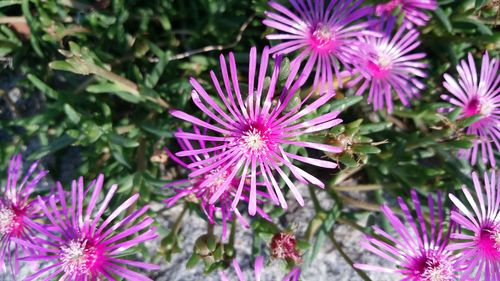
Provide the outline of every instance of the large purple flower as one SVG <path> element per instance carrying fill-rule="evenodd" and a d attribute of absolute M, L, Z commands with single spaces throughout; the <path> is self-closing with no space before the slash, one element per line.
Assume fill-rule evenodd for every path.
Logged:
<path fill-rule="evenodd" d="M 415 218 L 407 205 L 399 196 L 398 201 L 407 222 L 403 223 L 388 206 L 382 206 L 382 211 L 394 229 L 397 236 L 390 234 L 376 226 L 374 227 L 375 233 L 385 240 L 380 240 L 373 237 L 369 237 L 361 243 L 363 248 L 394 264 L 392 268 L 363 264 L 354 265 L 360 269 L 392 273 L 400 273 L 404 278 L 400 280 L 427 281 L 437 280 L 446 281 L 456 281 L 458 268 L 457 256 L 446 248 L 448 244 L 451 231 L 444 232 L 444 217 L 441 193 L 437 192 L 437 211 L 435 207 L 435 202 L 431 194 L 428 195 L 429 218 L 430 228 L 427 224 L 417 193 L 412 189 L 411 195 L 416 214 Z"/>
<path fill-rule="evenodd" d="M 476 172 L 472 174 L 475 189 L 474 196 L 465 186 L 461 187 L 468 203 L 467 206 L 453 194 L 450 194 L 450 198 L 459 210 L 451 212 L 451 219 L 462 226 L 462 233 L 458 233 L 452 234 L 451 238 L 460 240 L 449 246 L 449 250 L 461 250 L 460 262 L 465 266 L 461 280 L 476 280 L 495 281 L 500 280 L 500 173 L 491 172 L 491 177 L 489 178 L 487 173 L 484 174 L 484 184 L 481 183 Z"/>
<path fill-rule="evenodd" d="M 496 166 L 493 144 L 496 148 L 496 151 L 500 150 L 500 86 L 499 63 L 498 59 L 490 59 L 487 52 L 483 55 L 480 77 L 478 77 L 474 60 L 471 53 L 468 54 L 468 62 L 463 59 L 457 67 L 459 77 L 458 82 L 446 73 L 444 76 L 445 81 L 443 85 L 452 95 L 442 95 L 441 97 L 456 107 L 462 108 L 461 117 L 465 118 L 475 115 L 480 115 L 481 119 L 469 126 L 466 130 L 467 134 L 477 135 L 478 139 L 474 141 L 473 148 L 459 151 L 459 156 L 469 158 L 472 165 L 476 164 L 479 150 L 481 151 L 481 156 L 483 163 L 487 164 L 489 162 L 492 166 Z"/>
<path fill-rule="evenodd" d="M 2 193 L 0 199 L 0 264 L 4 269 L 8 268 L 12 273 L 16 273 L 19 269 L 18 262 L 19 255 L 29 253 L 31 250 L 16 243 L 13 239 L 20 239 L 28 241 L 32 241 L 35 232 L 31 226 L 31 220 L 40 217 L 36 199 L 32 200 L 30 196 L 40 181 L 49 171 L 35 172 L 38 166 L 38 162 L 33 163 L 22 180 L 19 182 L 21 174 L 22 159 L 21 155 L 14 155 L 11 159 L 8 169 L 6 185 L 2 189 Z"/>
<path fill-rule="evenodd" d="M 436 0 L 390 0 L 389 2 L 377 5 L 375 9 L 375 13 L 379 16 L 387 17 L 391 15 L 396 9 L 400 7 L 400 13 L 404 13 L 404 18 L 407 27 L 412 27 L 413 24 L 420 26 L 424 26 L 431 17 L 424 11 L 428 10 L 432 11 L 436 9 L 438 5 Z"/>
<path fill-rule="evenodd" d="M 287 108 L 292 97 L 303 83 L 303 79 L 292 82 L 290 78 L 276 100 L 275 96 L 282 57 L 277 57 L 269 82 L 265 85 L 269 56 L 269 49 L 265 48 L 262 55 L 258 75 L 256 71 L 257 57 L 256 47 L 250 50 L 248 89 L 243 91 L 248 93 L 245 100 L 240 89 L 234 55 L 229 53 L 229 74 L 224 56 L 220 55 L 220 61 L 225 92 L 223 91 L 215 73 L 211 72 L 212 81 L 220 100 L 215 101 L 193 77 L 190 82 L 194 88 L 192 98 L 197 107 L 213 121 L 215 125 L 181 111 L 173 110 L 171 115 L 207 129 L 207 132 L 194 133 L 178 132 L 174 135 L 179 139 L 208 141 L 216 143 L 209 151 L 219 151 L 216 157 L 195 160 L 191 166 L 204 166 L 190 173 L 191 178 L 205 174 L 206 178 L 199 186 L 203 187 L 212 184 L 215 179 L 224 176 L 224 180 L 210 198 L 209 203 L 214 204 L 229 187 L 236 175 L 240 175 L 240 181 L 236 195 L 231 205 L 234 209 L 240 200 L 244 184 L 240 183 L 250 177 L 249 214 L 254 215 L 257 209 L 257 179 L 265 184 L 269 197 L 286 209 L 287 204 L 272 171 L 276 171 L 288 186 L 300 205 L 304 204 L 303 199 L 295 184 L 286 173 L 285 168 L 289 170 L 296 178 L 305 183 L 311 183 L 320 187 L 324 186 L 321 181 L 292 163 L 293 160 L 328 168 L 334 168 L 338 166 L 333 162 L 301 156 L 286 151 L 290 146 L 300 148 L 311 148 L 332 153 L 340 152 L 341 148 L 319 143 L 303 141 L 297 137 L 327 129 L 342 122 L 337 117 L 340 112 L 332 112 L 307 120 L 302 119 L 326 103 L 334 94 L 329 92 L 304 107 L 305 102 L 311 100 L 306 98 L 299 104 Z M 193 156 L 203 155 L 208 150 L 190 149 L 176 155 Z M 292 65 L 289 75 L 293 77 L 297 72 L 296 65 Z M 256 73 L 258 78 L 255 84 Z"/>
<path fill-rule="evenodd" d="M 414 29 L 408 29 L 401 27 L 393 34 L 395 22 L 395 18 L 389 18 L 384 26 L 382 22 L 377 28 L 385 34 L 381 37 L 365 36 L 359 39 L 366 43 L 364 47 L 359 49 L 360 59 L 358 60 L 356 69 L 359 74 L 354 80 L 350 81 L 348 85 L 351 87 L 361 81 L 363 81 L 355 95 L 362 95 L 369 86 L 368 103 L 373 103 L 374 110 L 383 109 L 385 104 L 389 113 L 393 111 L 393 93 L 394 91 L 405 106 L 409 105 L 411 99 L 419 95 L 419 91 L 426 86 L 416 78 L 427 76 L 422 70 L 428 66 L 419 60 L 425 57 L 425 53 L 418 53 L 412 52 L 421 44 L 418 40 L 419 32 Z"/>
<path fill-rule="evenodd" d="M 226 177 L 232 172 L 233 167 L 228 168 L 227 173 L 222 173 L 217 177 L 213 178 L 205 185 L 201 185 L 209 176 L 217 173 L 219 170 L 216 166 L 213 170 L 206 174 L 191 178 L 174 181 L 164 186 L 164 188 L 168 188 L 173 187 L 176 194 L 165 200 L 167 207 L 171 207 L 180 199 L 187 196 L 194 196 L 198 201 L 210 224 L 215 224 L 216 214 L 219 213 L 222 220 L 222 239 L 226 239 L 227 227 L 227 222 L 233 220 L 233 214 L 237 217 L 243 226 L 248 227 L 249 225 L 237 208 L 232 208 L 231 203 L 235 196 L 240 196 L 241 200 L 248 202 L 250 187 L 248 183 L 251 179 L 242 180 L 236 175 L 214 204 L 209 203 L 211 197 L 225 181 Z M 192 172 L 202 168 L 211 163 L 202 163 L 201 160 L 217 159 L 217 155 L 224 151 L 212 151 L 210 144 L 202 140 L 194 142 L 186 139 L 177 139 L 182 151 L 177 154 L 180 156 L 186 155 L 189 161 L 189 164 L 180 159 L 169 150 L 165 149 L 168 156 L 182 167 Z M 257 213 L 266 219 L 271 220 L 268 216 L 262 209 L 257 206 Z M 198 155 L 194 155 L 190 152 L 194 149 L 198 149 L 205 152 Z M 201 133 L 198 127 L 194 125 L 194 133 L 199 134 Z M 258 195 L 265 197 L 268 196 L 261 191 L 257 191 Z M 257 205 L 263 202 L 257 199 Z M 236 194 L 239 190 L 242 194 Z M 178 132 L 183 132 L 180 128 Z M 241 190 L 238 185 L 242 185 Z"/>
<path fill-rule="evenodd" d="M 104 178 L 101 174 L 88 188 L 84 188 L 83 178 L 73 182 L 71 193 L 65 192 L 60 184 L 57 185 L 57 191 L 50 197 L 47 204 L 39 196 L 39 203 L 50 224 L 46 225 L 32 224 L 34 229 L 43 236 L 32 242 L 21 240 L 16 240 L 21 246 L 40 252 L 20 259 L 26 261 L 45 261 L 44 267 L 24 280 L 41 280 L 42 276 L 46 275 L 45 280 L 115 280 L 119 277 L 129 280 L 152 280 L 145 276 L 126 268 L 131 267 L 153 270 L 160 268 L 155 265 L 143 262 L 130 260 L 123 257 L 124 251 L 145 241 L 151 240 L 157 237 L 155 228 L 150 225 L 154 222 L 149 216 L 137 221 L 147 210 L 147 206 L 130 212 L 123 218 L 115 221 L 120 214 L 128 209 L 139 199 L 139 194 L 134 195 L 113 210 L 108 210 L 109 204 L 118 187 L 113 184 L 99 204 Z M 72 198 L 69 203 L 66 198 Z"/>
<path fill-rule="evenodd" d="M 268 3 L 276 12 L 266 11 L 266 19 L 262 22 L 268 26 L 276 29 L 283 33 L 270 34 L 265 37 L 270 40 L 281 40 L 282 42 L 271 48 L 270 53 L 287 54 L 299 50 L 300 52 L 293 62 L 299 62 L 308 57 L 303 73 L 308 76 L 314 64 L 316 65 L 316 72 L 313 85 L 320 87 L 320 91 L 333 88 L 333 79 L 335 75 L 340 86 L 342 86 L 342 77 L 340 69 L 341 65 L 348 68 L 357 60 L 356 49 L 360 44 L 359 37 L 373 34 L 368 29 L 370 23 L 361 19 L 374 11 L 371 7 L 359 7 L 363 1 L 331 0 L 326 7 L 323 0 L 308 1 L 300 0 L 289 0 L 294 8 L 294 12 L 275 2 Z"/>

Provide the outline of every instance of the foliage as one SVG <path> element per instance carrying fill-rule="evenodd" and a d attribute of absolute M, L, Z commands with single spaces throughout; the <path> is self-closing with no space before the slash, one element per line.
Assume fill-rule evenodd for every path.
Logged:
<path fill-rule="evenodd" d="M 171 132 L 186 125 L 167 114 L 170 108 L 180 108 L 188 112 L 195 109 L 190 100 L 189 76 L 196 76 L 202 81 L 209 81 L 209 69 L 217 69 L 218 54 L 233 51 L 239 64 L 245 65 L 250 46 L 262 47 L 269 43 L 264 37 L 269 31 L 260 22 L 267 7 L 266 0 L 239 1 L 203 0 L 188 1 L 140 0 L 69 1 L 20 0 L 16 1 L 0 1 L 0 56 L 4 62 L 0 88 L 0 170 L 5 170 L 9 157 L 16 151 L 28 148 L 31 160 L 42 159 L 45 166 L 50 169 L 52 178 L 67 181 L 81 174 L 93 179 L 102 170 L 109 183 L 118 183 L 123 197 L 140 191 L 140 203 L 161 202 L 168 192 L 159 188 L 182 170 L 166 159 L 161 147 L 177 148 Z M 427 89 L 420 93 L 422 97 L 407 108 L 398 103 L 392 115 L 373 111 L 363 98 L 352 97 L 353 89 L 338 92 L 336 98 L 325 110 L 341 109 L 344 123 L 325 133 L 308 137 L 346 146 L 343 155 L 330 155 L 342 165 L 340 170 L 322 177 L 327 184 L 326 192 L 336 201 L 332 209 L 324 209 L 316 203 L 316 217 L 311 221 L 303 242 L 306 265 L 312 261 L 336 223 L 348 223 L 367 233 L 372 220 L 368 220 L 367 226 L 360 219 L 371 214 L 374 207 L 397 195 L 409 197 L 408 188 L 415 188 L 422 193 L 436 189 L 450 191 L 469 181 L 471 168 L 467 162 L 456 160 L 456 149 L 470 147 L 472 138 L 460 130 L 467 125 L 467 120 L 457 120 L 458 113 L 441 114 L 436 110 L 444 106 L 439 97 L 445 90 L 442 85 L 444 72 L 455 73 L 456 64 L 470 52 L 478 59 L 486 49 L 493 56 L 499 56 L 500 30 L 496 24 L 498 7 L 491 6 L 488 1 L 470 0 L 453 1 L 443 0 L 426 27 L 421 28 L 421 50 L 427 53 L 428 70 Z M 158 254 L 168 261 L 179 250 L 178 229 L 168 229 L 158 224 L 163 239 Z M 280 228 L 257 219 L 252 225 L 257 240 L 253 244 L 265 243 Z M 367 201 L 356 201 L 341 186 L 349 178 L 357 184 L 350 191 L 367 191 Z M 188 264 L 192 267 L 200 259 L 194 254 Z M 186 203 L 189 210 L 200 212 L 195 204 Z M 14 87 L 20 90 L 20 97 L 11 97 Z M 270 208 L 269 212 L 276 218 L 283 214 Z M 207 271 L 214 270 L 213 263 L 205 262 Z M 209 250 L 219 249 L 222 245 L 210 245 Z M 322 190 L 310 190 L 313 198 Z M 219 251 L 217 261 L 223 258 Z"/>

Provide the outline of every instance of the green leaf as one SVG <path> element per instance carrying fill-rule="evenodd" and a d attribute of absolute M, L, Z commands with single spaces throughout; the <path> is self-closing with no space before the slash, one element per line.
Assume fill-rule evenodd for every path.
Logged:
<path fill-rule="evenodd" d="M 377 154 L 381 152 L 382 151 L 378 148 L 374 146 L 367 144 L 357 144 L 353 146 L 353 150 L 355 153 L 370 154 Z"/>
<path fill-rule="evenodd" d="M 475 7 L 476 11 L 482 8 L 484 4 L 485 5 L 487 1 L 488 0 L 476 0 L 475 3 Z"/>
<path fill-rule="evenodd" d="M 154 88 L 157 84 L 166 67 L 168 64 L 170 56 L 170 51 L 166 51 L 168 52 L 163 53 L 163 55 L 159 57 L 159 61 L 158 61 L 153 69 L 145 78 L 145 86 L 150 88 Z"/>
<path fill-rule="evenodd" d="M 112 151 L 112 156 L 120 163 L 126 167 L 130 169 L 131 169 L 131 167 L 124 155 L 123 150 L 121 146 L 115 145 L 110 143 L 111 153 Z"/>
<path fill-rule="evenodd" d="M 453 28 L 448 16 L 445 13 L 441 8 L 437 8 L 434 12 L 437 17 L 446 29 L 447 31 L 451 33 Z"/>
<path fill-rule="evenodd" d="M 338 110 L 343 111 L 348 108 L 358 103 L 363 100 L 363 97 L 361 96 L 348 96 L 342 99 L 333 101 L 331 104 L 330 110 L 333 111 Z"/>
<path fill-rule="evenodd" d="M 122 136 L 115 133 L 111 133 L 107 135 L 110 142 L 123 147 L 130 148 L 136 147 L 139 146 L 139 142 L 136 141 Z"/>
<path fill-rule="evenodd" d="M 14 5 L 18 5 L 22 4 L 22 0 L 4 0 L 0 1 L 0 8 L 1 8 Z"/>
<path fill-rule="evenodd" d="M 30 74 L 27 75 L 28 80 L 39 90 L 44 94 L 51 98 L 55 99 L 59 98 L 60 94 L 56 91 L 46 84 L 44 82 L 34 75 L 30 73 Z"/>
<path fill-rule="evenodd" d="M 65 134 L 58 138 L 57 138 L 49 144 L 45 146 L 43 146 L 28 157 L 28 160 L 36 160 L 53 153 L 70 145 L 75 142 L 75 139 Z"/>
<path fill-rule="evenodd" d="M 457 126 L 460 128 L 465 128 L 469 126 L 483 118 L 483 116 L 479 114 L 477 114 L 475 115 L 461 119 L 457 122 Z"/>
<path fill-rule="evenodd" d="M 366 134 L 374 133 L 382 131 L 391 127 L 392 127 L 392 123 L 390 122 L 379 122 L 381 123 L 377 123 L 361 125 L 360 128 L 359 133 L 363 135 Z"/>
<path fill-rule="evenodd" d="M 471 147 L 472 147 L 473 142 L 466 140 L 456 140 L 454 141 L 450 141 L 445 143 L 451 147 L 463 149 L 467 149 Z"/>
<path fill-rule="evenodd" d="M 80 114 L 73 109 L 70 105 L 66 103 L 63 107 L 66 114 L 72 123 L 77 124 L 79 123 L 81 118 L 81 114 Z"/>
<path fill-rule="evenodd" d="M 49 67 L 55 70 L 65 71 L 70 72 L 75 72 L 73 65 L 65 61 L 54 61 L 49 63 Z"/>

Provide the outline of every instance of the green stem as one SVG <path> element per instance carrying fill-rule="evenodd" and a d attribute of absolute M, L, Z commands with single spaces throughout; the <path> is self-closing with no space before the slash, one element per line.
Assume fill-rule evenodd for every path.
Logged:
<path fill-rule="evenodd" d="M 175 236 L 176 235 L 180 229 L 182 222 L 184 216 L 188 209 L 188 205 L 186 204 L 184 204 L 183 209 L 177 218 L 175 222 L 173 227 L 172 228 L 172 234 L 173 232 Z"/>
<path fill-rule="evenodd" d="M 323 208 L 322 208 L 320 203 L 318 199 L 312 186 L 308 185 L 310 186 L 308 186 L 311 197 L 314 207 L 316 211 L 323 211 Z"/>
<path fill-rule="evenodd" d="M 334 236 L 334 230 L 333 230 L 331 231 L 330 231 L 328 236 L 335 247 L 344 260 L 352 267 L 363 280 L 367 281 L 371 281 L 371 280 L 367 274 L 360 270 L 354 267 L 354 263 L 344 251 L 341 246 L 336 240 Z"/>

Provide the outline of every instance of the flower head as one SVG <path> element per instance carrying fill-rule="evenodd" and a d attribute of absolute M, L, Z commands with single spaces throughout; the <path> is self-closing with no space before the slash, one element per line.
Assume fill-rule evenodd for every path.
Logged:
<path fill-rule="evenodd" d="M 435 201 L 429 193 L 428 198 L 430 227 L 427 226 L 422 209 L 420 201 L 415 190 L 411 190 L 411 196 L 416 213 L 416 217 L 412 216 L 410 209 L 402 199 L 398 198 L 399 205 L 406 219 L 407 223 L 403 223 L 388 206 L 382 206 L 382 211 L 391 224 L 398 237 L 388 233 L 378 227 L 374 227 L 375 233 L 389 242 L 377 239 L 373 237 L 367 237 L 367 240 L 362 242 L 362 247 L 396 265 L 396 268 L 387 268 L 373 265 L 357 264 L 355 266 L 361 269 L 392 273 L 398 273 L 404 276 L 403 280 L 426 281 L 451 281 L 456 280 L 458 267 L 457 260 L 457 256 L 450 251 L 446 249 L 449 241 L 450 229 L 446 234 L 443 228 L 444 221 L 443 214 L 443 206 L 440 193 L 437 194 L 437 211 L 434 207 Z"/>
<path fill-rule="evenodd" d="M 300 120 L 315 111 L 333 97 L 333 93 L 329 92 L 306 106 L 307 98 L 292 108 L 286 108 L 289 102 L 303 82 L 302 78 L 293 83 L 292 79 L 288 79 L 278 99 L 273 98 L 278 91 L 276 86 L 280 70 L 281 57 L 277 58 L 268 85 L 264 87 L 270 51 L 265 47 L 262 56 L 255 90 L 257 55 L 256 49 L 252 48 L 250 52 L 247 98 L 243 97 L 238 79 L 234 55 L 230 52 L 229 57 L 230 72 L 228 73 L 225 57 L 221 55 L 220 60 L 225 91 L 223 91 L 215 73 L 211 72 L 212 82 L 219 96 L 219 102 L 215 101 L 195 79 L 191 79 L 191 83 L 194 88 L 192 98 L 197 107 L 213 121 L 215 125 L 178 110 L 171 111 L 172 115 L 196 125 L 204 127 L 207 131 L 196 133 L 178 132 L 174 135 L 181 140 L 198 140 L 214 143 L 210 150 L 218 153 L 207 159 L 200 158 L 207 150 L 191 148 L 175 155 L 182 156 L 193 156 L 196 161 L 190 164 L 193 167 L 201 167 L 190 173 L 190 177 L 205 176 L 204 182 L 199 183 L 201 187 L 207 186 L 223 175 L 224 179 L 209 199 L 209 204 L 214 204 L 234 181 L 236 175 L 240 175 L 237 192 L 230 206 L 235 209 L 243 194 L 244 183 L 250 177 L 249 208 L 250 216 L 257 212 L 257 183 L 262 181 L 269 197 L 275 203 L 279 203 L 283 208 L 287 207 L 283 194 L 273 174 L 275 170 L 288 186 L 301 206 L 304 202 L 296 185 L 284 171 L 285 166 L 299 181 L 323 187 L 323 183 L 315 177 L 293 164 L 293 160 L 326 168 L 336 168 L 336 164 L 332 162 L 298 155 L 284 151 L 289 147 L 304 148 L 313 148 L 324 152 L 339 153 L 341 149 L 333 146 L 300 140 L 299 136 L 327 129 L 341 122 L 337 117 L 339 112 L 332 112 L 307 120 Z M 295 64 L 290 70 L 289 77 L 294 77 L 297 72 Z"/>
<path fill-rule="evenodd" d="M 357 78 L 349 82 L 349 86 L 353 86 L 362 80 L 362 83 L 357 90 L 356 95 L 361 95 L 369 86 L 368 103 L 373 103 L 374 110 L 382 109 L 385 105 L 389 114 L 393 109 L 393 92 L 395 92 L 403 104 L 408 107 L 411 99 L 419 95 L 419 91 L 426 86 L 416 78 L 421 77 L 427 76 L 422 70 L 427 66 L 419 60 L 425 57 L 425 53 L 418 53 L 412 52 L 421 44 L 418 40 L 419 32 L 413 28 L 409 30 L 404 27 L 400 27 L 393 36 L 393 31 L 395 23 L 395 19 L 391 18 L 385 23 L 385 27 L 381 23 L 377 28 L 384 32 L 382 37 L 365 36 L 360 39 L 367 44 L 359 51 L 361 55 L 356 66 L 356 70 L 359 74 Z"/>
<path fill-rule="evenodd" d="M 17 272 L 18 268 L 17 260 L 20 254 L 26 253 L 27 249 L 21 245 L 16 244 L 13 240 L 14 238 L 31 241 L 33 232 L 30 221 L 39 217 L 39 210 L 36 200 L 31 200 L 30 196 L 43 177 L 48 173 L 47 171 L 35 172 L 38 166 L 38 162 L 33 163 L 28 170 L 25 176 L 21 179 L 21 174 L 22 159 L 21 155 L 14 155 L 11 159 L 8 169 L 6 185 L 3 187 L 0 199 L 0 263 L 5 270 L 4 265 L 8 265 L 11 272 L 13 273 Z"/>
<path fill-rule="evenodd" d="M 216 214 L 219 213 L 222 220 L 222 239 L 226 239 L 227 227 L 227 222 L 233 220 L 233 214 L 237 217 L 244 227 L 248 227 L 249 225 L 237 208 L 232 209 L 231 204 L 239 189 L 239 185 L 243 184 L 239 195 L 242 201 L 248 202 L 250 187 L 248 183 L 249 178 L 245 181 L 236 176 L 229 183 L 215 203 L 209 203 L 210 199 L 213 195 L 224 183 L 227 178 L 232 172 L 232 167 L 221 173 L 219 167 L 214 167 L 212 170 L 205 174 L 172 182 L 164 186 L 165 188 L 174 187 L 175 195 L 165 200 L 168 207 L 170 207 L 183 197 L 193 196 L 199 202 L 202 209 L 211 224 L 215 224 Z M 213 151 L 212 147 L 202 140 L 194 142 L 186 139 L 177 139 L 182 151 L 177 154 L 183 156 L 189 160 L 188 164 L 166 148 L 167 155 L 179 165 L 192 172 L 205 167 L 211 163 L 206 163 L 199 161 L 214 159 L 223 151 Z M 267 214 L 258 206 L 262 201 L 257 199 L 257 205 L 256 210 L 258 214 L 267 219 L 270 220 Z M 191 153 L 192 149 L 198 149 L 201 154 L 196 156 Z M 194 126 L 194 134 L 200 134 L 201 132 L 197 126 Z M 266 197 L 265 192 L 257 191 L 259 197 Z M 183 131 L 179 129 L 178 132 L 182 133 Z M 260 182 L 255 185 L 262 185 Z M 205 180 L 209 180 L 204 184 Z"/>
<path fill-rule="evenodd" d="M 468 53 L 468 61 L 462 60 L 457 67 L 459 77 L 458 82 L 448 74 L 444 75 L 445 82 L 442 84 L 452 95 L 441 95 L 441 97 L 456 107 L 462 108 L 461 117 L 464 118 L 479 114 L 481 118 L 466 129 L 466 133 L 478 136 L 479 139 L 475 140 L 473 148 L 459 151 L 460 156 L 470 159 L 472 165 L 476 164 L 479 150 L 481 151 L 481 156 L 483 163 L 487 164 L 489 162 L 492 166 L 496 166 L 493 144 L 498 152 L 500 148 L 500 86 L 499 63 L 498 59 L 490 59 L 487 51 L 482 58 L 480 77 L 478 77 L 476 68 L 472 54 Z"/>
<path fill-rule="evenodd" d="M 404 13 L 404 18 L 407 27 L 412 27 L 413 24 L 420 26 L 424 26 L 431 17 L 424 11 L 427 10 L 432 11 L 436 9 L 438 5 L 436 0 L 390 0 L 389 2 L 377 5 L 375 9 L 375 13 L 376 15 L 385 17 L 389 16 L 399 7 L 401 8 L 400 13 Z"/>
<path fill-rule="evenodd" d="M 56 279 L 61 280 L 115 280 L 113 276 L 131 280 L 152 280 L 125 267 L 129 266 L 150 270 L 158 269 L 157 265 L 126 259 L 119 256 L 126 250 L 143 242 L 157 237 L 155 228 L 150 225 L 154 222 L 149 216 L 137 221 L 147 210 L 147 206 L 135 211 L 131 212 L 122 219 L 113 222 L 120 214 L 128 209 L 137 201 L 139 195 L 135 194 L 103 218 L 104 213 L 108 210 L 109 203 L 118 188 L 116 184 L 111 187 L 98 206 L 103 185 L 104 178 L 102 174 L 87 187 L 89 188 L 84 188 L 83 178 L 73 182 L 71 192 L 67 194 L 59 183 L 57 187 L 57 191 L 48 199 L 48 206 L 39 196 L 39 203 L 50 224 L 46 225 L 33 224 L 33 228 L 43 236 L 33 242 L 17 240 L 19 244 L 29 249 L 36 250 L 39 254 L 29 255 L 20 259 L 26 261 L 48 261 L 47 265 L 24 280 L 37 280 L 46 274 L 46 280 Z M 71 198 L 71 202 L 66 201 L 67 197 Z"/>
<path fill-rule="evenodd" d="M 480 183 L 477 173 L 473 172 L 472 176 L 474 184 L 474 196 L 464 185 L 462 189 L 467 201 L 467 206 L 462 201 L 452 194 L 450 194 L 450 198 L 459 211 L 452 211 L 450 218 L 462 227 L 463 232 L 452 234 L 451 238 L 459 240 L 449 247 L 450 250 L 461 250 L 460 262 L 465 266 L 462 276 L 463 280 L 483 280 L 487 281 L 500 280 L 500 269 L 499 271 L 500 260 L 500 173 L 491 172 L 491 177 L 489 178 L 487 173 L 484 174 L 484 184 Z"/>
<path fill-rule="evenodd" d="M 370 23 L 361 19 L 373 12 L 371 7 L 359 7 L 363 1 L 332 0 L 325 6 L 324 0 L 307 1 L 297 0 L 290 2 L 294 8 L 293 12 L 287 8 L 275 2 L 269 2 L 270 7 L 276 11 L 266 11 L 266 18 L 262 23 L 281 32 L 265 36 L 270 40 L 281 40 L 282 42 L 271 48 L 269 52 L 279 54 L 288 54 L 300 50 L 294 61 L 299 62 L 308 57 L 303 73 L 308 77 L 314 65 L 316 65 L 316 72 L 313 85 L 320 87 L 320 91 L 333 88 L 333 83 L 334 74 L 340 86 L 342 86 L 342 77 L 340 69 L 340 65 L 350 69 L 352 63 L 357 60 L 355 47 L 360 45 L 359 36 L 372 34 L 368 29 Z"/>
<path fill-rule="evenodd" d="M 295 236 L 292 232 L 282 232 L 275 234 L 272 238 L 270 245 L 270 252 L 272 257 L 276 259 L 284 259 L 288 261 L 292 261 L 296 264 L 302 263 L 301 253 L 297 249 L 297 242 Z"/>

